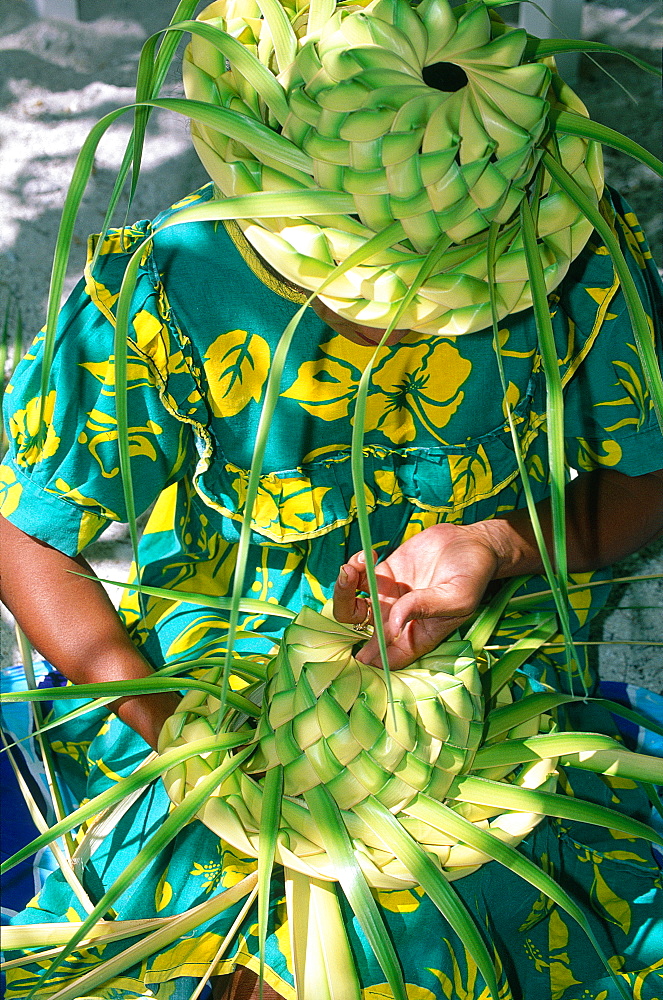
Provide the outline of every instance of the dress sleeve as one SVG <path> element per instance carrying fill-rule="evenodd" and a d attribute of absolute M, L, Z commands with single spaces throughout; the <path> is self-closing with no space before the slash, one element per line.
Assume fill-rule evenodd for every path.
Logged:
<path fill-rule="evenodd" d="M 624 296 L 607 250 L 595 232 L 593 238 L 570 272 L 559 306 L 567 315 L 569 341 L 575 342 L 573 351 L 563 344 L 557 346 L 573 358 L 564 375 L 567 459 L 571 467 L 580 470 L 610 467 L 631 476 L 642 475 L 663 468 L 663 436 L 646 382 Z M 663 288 L 644 235 L 635 215 L 616 192 L 611 192 L 614 213 L 608 201 L 604 214 L 611 220 L 651 325 L 660 368 L 663 368 Z"/>
<path fill-rule="evenodd" d="M 109 522 L 128 520 L 119 462 L 115 389 L 114 310 L 131 247 L 150 233 L 147 222 L 125 232 L 124 242 L 115 231 L 108 235 L 94 279 L 88 271 L 61 311 L 44 408 L 41 412 L 41 389 L 44 336 L 40 333 L 19 365 L 5 395 L 5 424 L 10 445 L 0 469 L 0 513 L 22 530 L 69 555 L 75 555 L 99 536 Z M 136 513 L 145 511 L 165 487 L 180 478 L 195 461 L 195 442 L 191 426 L 181 414 L 181 404 L 196 395 L 196 385 L 177 342 L 175 325 L 171 325 L 157 277 L 148 254 L 141 267 L 133 302 L 127 365 L 129 442 Z"/>

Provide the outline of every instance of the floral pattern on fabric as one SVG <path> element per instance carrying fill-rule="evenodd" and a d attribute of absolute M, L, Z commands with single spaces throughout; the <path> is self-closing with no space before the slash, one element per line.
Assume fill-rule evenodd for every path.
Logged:
<path fill-rule="evenodd" d="M 405 445 L 417 437 L 417 426 L 425 428 L 433 438 L 446 445 L 439 433 L 463 401 L 462 385 L 470 375 L 472 364 L 447 340 L 409 334 L 399 343 L 400 351 L 383 348 L 371 376 L 365 426 L 367 431 L 377 430 L 394 445 Z M 346 418 L 353 411 L 362 370 L 356 366 L 356 346 L 338 334 L 322 347 L 323 356 L 320 360 L 304 362 L 299 369 L 296 381 L 281 395 L 298 401 L 305 410 L 323 420 L 329 421 Z"/>
<path fill-rule="evenodd" d="M 133 302 L 128 355 L 128 415 L 136 511 L 154 507 L 140 543 L 144 585 L 225 596 L 231 589 L 253 445 L 274 350 L 297 306 L 260 283 L 222 227 L 206 223 L 160 231 L 143 255 Z M 489 330 L 460 338 L 408 335 L 399 345 L 379 351 L 368 396 L 363 477 L 376 551 L 385 556 L 410 536 L 444 520 L 464 524 L 524 506 Z M 49 392 L 40 421 L 41 336 L 18 368 L 5 403 L 13 445 L 0 471 L 1 512 L 19 527 L 72 555 L 99 536 L 110 521 L 127 519 L 119 465 L 113 346 L 114 312 L 129 253 L 154 231 L 148 222 L 106 237 L 94 276 L 89 272 L 62 312 Z M 253 517 L 244 594 L 291 608 L 318 607 L 329 597 L 340 565 L 360 546 L 350 465 L 350 446 L 358 385 L 374 349 L 351 344 L 333 333 L 309 309 L 293 341 L 280 386 Z M 565 398 L 567 461 L 579 471 L 605 466 L 633 475 L 663 467 L 663 447 L 612 265 L 601 244 L 590 242 L 550 301 Z M 551 820 L 538 826 L 520 849 L 572 890 L 616 968 L 643 1000 L 659 996 L 663 984 L 660 874 L 645 844 L 596 827 Z M 576 1000 L 614 1000 L 615 988 L 572 919 L 516 876 L 491 863 L 454 884 L 493 943 L 497 967 L 508 972 L 521 996 Z M 197 822 L 189 823 L 115 906 L 122 920 L 167 916 L 216 898 L 256 867 Z M 410 1000 L 487 1000 L 487 989 L 472 961 L 428 898 L 416 890 L 378 894 L 381 911 L 399 950 Z M 225 654 L 228 617 L 215 609 L 127 592 L 120 610 L 136 644 L 154 666 Z M 549 491 L 545 387 L 531 312 L 509 316 L 499 331 L 509 402 L 536 500 Z M 54 749 L 63 780 L 79 802 L 113 786 L 144 759 L 148 747 L 117 719 L 98 712 L 56 729 Z M 104 1000 L 169 999 L 179 987 L 191 993 L 241 909 L 241 902 L 92 992 Z M 146 789 L 92 854 L 85 875 L 90 892 L 99 896 L 162 823 L 170 806 L 159 782 Z M 289 1000 L 294 997 L 282 877 L 275 874 L 267 949 L 267 982 Z M 644 818 L 647 803 L 629 783 L 566 771 L 563 788 Z M 80 904 L 57 872 L 18 919 L 25 923 L 83 918 Z M 627 215 L 617 221 L 641 295 L 655 323 L 660 293 L 641 235 Z M 366 1000 L 390 997 L 384 978 L 345 901 L 341 901 Z M 280 636 L 283 620 L 257 613 L 242 617 L 242 653 L 262 663 Z M 608 588 L 588 586 L 597 575 L 576 574 L 571 624 L 582 639 Z M 237 963 L 258 971 L 256 915 L 250 912 L 216 971 L 229 973 Z M 524 665 L 532 681 L 569 688 L 562 639 Z M 123 941 L 78 950 L 62 967 L 59 985 L 123 950 Z M 36 980 L 39 962 L 11 974 L 6 1000 L 22 1000 Z M 588 703 L 577 707 L 577 724 L 591 731 L 612 731 L 606 714 Z M 575 690 L 591 689 L 595 679 L 584 657 L 570 671 Z M 500 631 L 506 643 L 522 634 L 521 614 L 513 610 Z M 548 586 L 535 578 L 524 589 L 532 594 Z M 186 201 L 202 201 L 212 194 L 208 187 Z M 501 1000 L 515 1000 L 502 979 Z"/>

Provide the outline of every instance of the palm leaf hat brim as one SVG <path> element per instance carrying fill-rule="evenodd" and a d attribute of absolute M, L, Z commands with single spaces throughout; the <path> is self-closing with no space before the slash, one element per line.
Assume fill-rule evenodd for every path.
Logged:
<path fill-rule="evenodd" d="M 235 197 L 262 191 L 320 191 L 337 194 L 346 211 L 319 218 L 300 216 L 240 220 L 244 234 L 260 256 L 292 283 L 313 292 L 325 284 L 322 301 L 342 317 L 383 330 L 389 325 L 428 252 L 443 244 L 437 266 L 399 317 L 399 325 L 426 333 L 462 334 L 485 328 L 491 320 L 487 257 L 489 224 L 501 225 L 497 279 L 499 319 L 533 303 L 517 211 L 526 193 L 537 192 L 536 238 L 548 292 L 558 285 L 588 239 L 593 226 L 540 162 L 544 150 L 552 151 L 595 206 L 604 188 L 600 146 L 588 139 L 551 132 L 551 111 L 588 116 L 583 103 L 556 73 L 553 59 L 528 59 L 526 31 L 508 28 L 482 1 L 454 9 L 444 0 L 427 0 L 414 9 L 404 0 L 376 0 L 366 6 L 338 6 L 322 24 L 310 25 L 305 15 L 284 7 L 277 26 L 254 5 L 215 1 L 199 15 L 199 22 L 234 35 L 244 48 L 244 63 L 227 46 L 215 47 L 213 34 L 193 36 L 184 59 L 186 96 L 218 105 L 273 127 L 303 154 L 296 170 L 203 124 L 193 122 L 192 137 L 199 156 L 222 196 Z M 355 267 L 335 275 L 336 266 L 376 235 L 390 232 L 390 244 Z M 246 53 L 250 53 L 267 73 L 246 74 Z"/>

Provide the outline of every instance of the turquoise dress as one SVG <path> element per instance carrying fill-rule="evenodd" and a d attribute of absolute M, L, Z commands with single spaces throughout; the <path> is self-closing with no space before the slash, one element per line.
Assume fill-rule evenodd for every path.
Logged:
<path fill-rule="evenodd" d="M 234 226 L 198 222 L 160 231 L 142 259 L 132 310 L 128 366 L 129 431 L 136 510 L 153 508 L 139 547 L 144 584 L 172 590 L 229 595 L 257 421 L 275 346 L 299 302 L 298 295 L 263 268 Z M 385 556 L 408 537 L 438 522 L 472 523 L 526 505 L 503 409 L 491 330 L 457 339 L 410 333 L 395 347 L 381 349 L 372 377 L 366 420 L 365 486 L 375 547 Z M 89 271 L 64 307 L 42 427 L 38 428 L 42 338 L 38 336 L 16 373 L 5 400 L 11 450 L 0 468 L 1 513 L 18 527 L 72 556 L 99 537 L 110 522 L 127 520 L 118 459 L 113 350 L 114 311 L 130 252 L 167 218 L 168 214 L 106 237 L 94 276 Z M 374 350 L 345 341 L 308 309 L 292 343 L 271 428 L 254 515 L 244 595 L 300 609 L 305 604 L 318 610 L 331 593 L 340 565 L 360 547 L 350 467 L 350 443 L 358 382 Z M 644 381 L 618 280 L 606 250 L 595 236 L 550 300 L 565 401 L 567 462 L 578 471 L 607 467 L 637 476 L 663 467 L 663 442 Z M 552 820 L 541 823 L 520 847 L 579 900 L 615 970 L 642 1000 L 663 996 L 663 887 L 659 868 L 646 844 L 597 827 Z M 588 942 L 566 914 L 530 886 L 492 862 L 454 884 L 491 940 L 503 977 L 501 1000 L 611 1000 L 617 993 Z M 403 966 L 410 1000 L 487 1000 L 487 990 L 474 964 L 437 910 L 420 891 L 376 892 Z M 122 920 L 178 914 L 235 884 L 256 866 L 196 821 L 190 823 L 113 907 Z M 135 643 L 154 667 L 223 654 L 228 630 L 225 614 L 190 604 L 127 592 L 120 610 Z M 65 782 L 78 800 L 97 794 L 136 768 L 149 749 L 127 726 L 101 712 L 56 730 L 51 742 Z M 502 321 L 500 339 L 509 396 L 536 500 L 548 495 L 545 384 L 530 310 Z M 240 909 L 238 905 L 92 992 L 105 1000 L 188 998 Z M 132 805 L 87 862 L 83 881 L 96 900 L 161 823 L 169 807 L 164 788 L 156 781 Z M 636 219 L 616 198 L 615 227 L 653 322 L 661 313 L 660 283 Z M 648 805 L 634 783 L 566 770 L 564 788 L 646 819 Z M 266 980 L 288 1000 L 295 995 L 279 873 L 274 879 Z M 83 910 L 57 872 L 16 922 L 78 920 Z M 391 996 L 383 974 L 346 906 L 347 927 L 366 1000 Z M 123 942 L 82 948 L 63 965 L 42 998 L 124 949 Z M 229 972 L 238 964 L 258 971 L 256 914 L 251 912 L 216 971 Z M 242 620 L 257 636 L 240 643 L 246 656 L 265 657 L 281 634 L 284 620 L 260 613 Z M 582 639 L 608 589 L 587 587 L 573 591 L 573 627 Z M 550 652 L 534 657 L 526 669 L 532 676 L 560 688 L 569 683 L 556 655 Z M 43 966 L 37 963 L 10 974 L 6 1000 L 25 997 Z M 604 713 L 583 705 L 574 722 L 580 728 L 612 732 Z M 596 678 L 583 662 L 573 683 L 591 690 Z M 169 211 L 211 196 L 209 185 Z M 535 592 L 547 586 L 538 578 L 527 585 Z M 503 627 L 517 635 L 515 617 Z"/>

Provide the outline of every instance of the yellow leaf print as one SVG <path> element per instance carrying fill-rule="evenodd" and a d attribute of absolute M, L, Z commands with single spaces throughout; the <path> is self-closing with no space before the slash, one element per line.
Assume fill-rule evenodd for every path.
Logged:
<path fill-rule="evenodd" d="M 157 885 L 155 892 L 155 907 L 158 913 L 166 908 L 172 899 L 173 893 L 171 884 L 167 880 L 168 868 L 166 868 Z"/>
<path fill-rule="evenodd" d="M 114 323 L 115 319 L 113 309 L 119 297 L 119 293 L 113 293 L 104 285 L 88 273 L 86 276 L 85 291 L 89 296 L 92 301 L 107 319 Z"/>
<path fill-rule="evenodd" d="M 605 466 L 609 467 L 617 465 L 621 459 L 622 455 L 622 448 L 615 440 L 606 440 L 600 443 L 603 453 L 594 450 L 584 438 L 578 437 L 578 445 L 577 462 L 580 468 L 590 471 L 600 466 Z"/>
<path fill-rule="evenodd" d="M 508 414 L 509 410 L 513 413 L 520 400 L 520 392 L 518 386 L 514 383 L 510 381 L 508 385 L 506 393 L 503 400 L 502 407 L 505 420 L 508 420 Z M 517 423 L 522 422 L 523 418 L 522 417 L 514 416 L 514 422 Z"/>
<path fill-rule="evenodd" d="M 584 590 L 571 591 L 569 595 L 569 600 L 577 618 L 580 626 L 584 625 L 592 606 L 592 593 L 591 589 L 582 589 Z M 579 573 L 570 575 L 571 582 L 575 585 L 591 581 L 593 573 Z"/>
<path fill-rule="evenodd" d="M 155 316 L 144 308 L 133 317 L 133 326 L 136 344 L 140 351 L 149 356 L 156 365 L 162 370 L 166 367 L 168 356 L 168 334 L 161 319 Z"/>
<path fill-rule="evenodd" d="M 270 361 L 270 351 L 267 342 L 261 337 L 238 329 L 221 334 L 208 348 L 203 363 L 209 385 L 213 412 L 218 417 L 236 416 L 252 400 L 258 402 L 269 371 Z"/>
<path fill-rule="evenodd" d="M 629 933 L 631 922 L 631 910 L 627 901 L 617 896 L 603 878 L 597 865 L 594 865 L 594 883 L 592 889 L 592 897 L 598 903 L 605 913 L 608 921 L 618 926 L 625 934 Z"/>
<path fill-rule="evenodd" d="M 257 865 L 257 861 L 250 858 L 245 858 L 230 848 L 226 847 L 223 856 L 223 868 L 222 883 L 225 888 L 231 888 L 237 884 L 248 875 L 256 871 Z"/>
<path fill-rule="evenodd" d="M 119 464 L 110 468 L 106 467 L 98 450 L 105 444 L 118 440 L 117 420 L 112 416 L 94 408 L 89 414 L 86 424 L 86 431 L 81 433 L 78 440 L 80 444 L 87 444 L 88 449 L 100 466 L 102 475 L 106 478 L 112 478 L 119 474 Z M 128 428 L 129 453 L 132 458 L 142 454 L 153 461 L 157 460 L 157 451 L 148 436 L 159 436 L 162 432 L 162 428 L 152 420 L 148 420 L 146 426 L 136 426 Z M 115 449 L 112 453 L 114 460 L 117 456 Z M 91 437 L 87 432 L 92 432 Z"/>
<path fill-rule="evenodd" d="M 268 475 L 261 479 L 256 498 L 253 515 L 253 522 L 257 530 L 261 530 L 275 538 L 285 538 L 289 535 L 301 535 L 309 533 L 325 525 L 322 500 L 332 487 L 312 487 L 308 479 Z M 232 485 L 237 495 L 237 510 L 241 509 L 245 501 L 249 473 L 245 470 L 233 470 L 239 473 Z"/>
<path fill-rule="evenodd" d="M 452 489 L 453 501 L 456 508 L 465 506 L 481 498 L 489 495 L 493 489 L 493 482 L 492 471 L 487 455 L 483 446 L 479 446 L 476 454 L 456 455 L 449 455 L 449 464 L 452 481 Z"/>
<path fill-rule="evenodd" d="M 532 454 L 527 461 L 527 465 L 529 476 L 539 482 L 544 482 L 546 478 L 545 469 L 541 457 L 536 454 Z"/>
<path fill-rule="evenodd" d="M 551 996 L 551 1000 L 559 1000 L 570 987 L 578 984 L 581 982 L 575 978 L 568 964 L 568 955 L 560 956 L 565 961 L 555 960 L 551 961 L 549 967 Z"/>
<path fill-rule="evenodd" d="M 370 987 L 362 990 L 362 1000 L 393 1000 L 393 992 L 387 983 Z M 407 1000 L 435 1000 L 435 994 L 426 988 L 414 985 L 406 984 L 406 990 Z"/>
<path fill-rule="evenodd" d="M 379 501 L 383 503 L 395 504 L 403 502 L 405 498 L 395 473 L 391 470 L 378 470 L 375 471 L 375 481 L 378 488 L 388 499 Z"/>
<path fill-rule="evenodd" d="M 85 369 L 99 382 L 103 385 L 102 396 L 113 396 L 115 392 L 115 372 L 114 355 L 107 360 L 100 362 L 84 362 L 79 366 Z M 128 390 L 154 385 L 154 380 L 151 376 L 149 367 L 144 360 L 135 359 L 128 359 L 126 377 Z"/>
<path fill-rule="evenodd" d="M 52 390 L 46 397 L 42 419 L 40 423 L 41 396 L 36 396 L 27 403 L 25 409 L 15 411 L 10 420 L 10 435 L 16 443 L 16 463 L 27 468 L 55 455 L 60 443 L 60 438 L 56 433 L 53 422 L 56 399 L 56 391 Z"/>
<path fill-rule="evenodd" d="M 627 395 L 623 399 L 596 404 L 600 406 L 628 406 L 633 412 L 632 416 L 622 417 L 616 424 L 606 428 L 608 432 L 631 423 L 638 429 L 641 428 L 652 405 L 646 385 L 632 366 L 626 362 L 615 360 L 612 364 L 623 372 L 617 381 L 624 389 Z M 628 345 L 634 350 L 633 345 Z"/>
<path fill-rule="evenodd" d="M 162 492 L 159 497 L 150 516 L 147 524 L 144 529 L 144 534 L 156 533 L 164 531 L 172 531 L 175 526 L 175 521 L 177 497 L 177 484 L 173 483 Z"/>
<path fill-rule="evenodd" d="M 487 986 L 479 994 L 477 986 L 478 967 L 468 953 L 466 953 L 467 966 L 464 970 L 460 965 L 453 949 L 449 947 L 449 943 L 445 941 L 447 945 L 452 966 L 453 979 L 442 971 L 431 968 L 428 971 L 434 974 L 440 983 L 445 997 L 449 1000 L 493 1000 L 493 995 Z M 500 996 L 504 995 L 501 989 Z M 499 968 L 495 971 L 499 973 Z"/>
<path fill-rule="evenodd" d="M 16 475 L 12 469 L 4 465 L 0 467 L 0 514 L 5 517 L 9 517 L 18 507 L 23 489 L 22 485 L 18 481 Z"/>
<path fill-rule="evenodd" d="M 504 328 L 498 331 L 498 339 L 501 350 L 502 357 L 508 357 L 522 359 L 533 357 L 535 353 L 535 347 L 526 352 L 522 352 L 513 350 L 504 350 L 511 336 L 511 332 L 508 329 Z"/>
<path fill-rule="evenodd" d="M 569 956 L 566 950 L 569 939 L 569 930 L 567 925 L 560 916 L 556 909 L 552 909 L 550 916 L 548 932 L 549 938 L 549 952 L 558 952 L 550 959 L 549 969 L 552 1000 L 558 1000 L 568 988 L 579 983 L 571 973 Z"/>
<path fill-rule="evenodd" d="M 98 767 L 105 777 L 114 782 L 119 782 L 123 780 L 120 774 L 108 767 L 108 766 L 103 759 L 94 760 L 90 758 L 90 764 L 98 766 Z"/>
<path fill-rule="evenodd" d="M 188 976 L 200 978 L 208 971 L 210 963 L 216 954 L 223 940 L 222 936 L 210 931 L 206 931 L 199 935 L 181 940 L 173 947 L 156 954 L 150 963 L 149 973 L 145 978 L 151 983 L 169 982 L 174 973 L 180 976 Z"/>
<path fill-rule="evenodd" d="M 347 418 L 350 403 L 356 395 L 360 373 L 358 369 L 343 364 L 331 357 L 326 357 L 315 361 L 304 362 L 298 370 L 297 378 L 287 391 L 282 393 L 283 397 L 297 400 L 306 411 L 326 421 Z M 327 352 L 333 341 L 321 348 Z"/>
<path fill-rule="evenodd" d="M 376 894 L 379 902 L 382 907 L 395 913 L 412 912 L 418 909 L 424 891 L 419 885 L 412 889 L 378 890 Z"/>
<path fill-rule="evenodd" d="M 55 740 L 51 742 L 52 752 L 69 756 L 78 762 L 87 763 L 87 751 L 90 745 L 89 741 L 78 743 L 76 742 Z"/>
<path fill-rule="evenodd" d="M 594 288 L 586 287 L 585 290 L 589 296 L 600 306 L 604 306 L 607 300 L 608 303 L 614 295 L 614 287 L 602 288 Z M 609 320 L 616 319 L 618 314 L 609 313 L 609 312 L 605 314 L 604 320 Z"/>
<path fill-rule="evenodd" d="M 447 424 L 464 399 L 461 387 L 471 373 L 471 363 L 462 356 L 454 345 L 439 338 L 423 338 L 411 332 L 401 340 L 397 349 L 382 348 L 372 375 L 366 410 L 366 431 L 379 431 L 393 443 L 402 445 L 416 438 L 417 424 L 421 424 L 435 439 L 445 444 L 438 431 Z M 301 364 L 295 382 L 281 395 L 296 400 L 308 412 L 326 421 L 347 419 L 356 396 L 363 364 L 371 355 L 341 336 L 335 336 L 322 346 L 323 358 Z"/>
<path fill-rule="evenodd" d="M 97 514 L 86 511 L 82 511 L 78 534 L 77 545 L 78 551 L 81 551 L 96 538 L 106 525 L 105 519 L 100 517 Z"/>
<path fill-rule="evenodd" d="M 59 476 L 53 485 L 45 491 L 61 497 L 71 503 L 86 509 L 82 511 L 82 521 L 79 530 L 79 538 L 92 537 L 107 520 L 120 520 L 120 515 L 112 509 L 107 507 L 94 498 L 84 494 L 79 490 L 73 487 Z"/>
<path fill-rule="evenodd" d="M 201 884 L 208 892 L 216 888 L 221 879 L 223 874 L 222 862 L 208 862 L 203 865 L 194 861 L 194 866 L 190 873 L 191 876 L 202 878 Z"/>
<path fill-rule="evenodd" d="M 552 950 L 557 950 L 568 947 L 569 931 L 567 925 L 560 916 L 557 910 L 553 909 L 550 914 L 549 929 L 549 948 Z"/>

